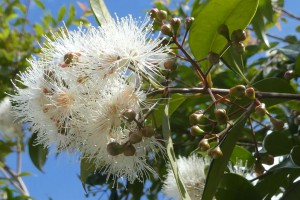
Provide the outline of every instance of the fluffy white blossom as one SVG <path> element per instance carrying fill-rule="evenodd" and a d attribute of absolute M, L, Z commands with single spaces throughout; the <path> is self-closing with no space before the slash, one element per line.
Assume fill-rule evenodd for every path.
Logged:
<path fill-rule="evenodd" d="M 1 135 L 4 137 L 11 138 L 11 139 L 21 135 L 22 131 L 22 125 L 20 124 L 16 121 L 15 120 L 11 112 L 12 110 L 12 106 L 9 97 L 6 97 L 1 101 L 0 106 L 0 137 Z"/>
<path fill-rule="evenodd" d="M 179 171 L 180 176 L 183 183 L 184 183 L 188 193 L 192 200 L 200 199 L 202 195 L 204 189 L 206 178 L 206 173 L 210 163 L 210 160 L 207 158 L 199 157 L 194 154 L 186 158 L 184 157 L 180 157 L 177 159 L 177 163 Z M 163 192 L 176 200 L 180 200 L 181 198 L 176 182 L 174 174 L 171 168 L 169 166 L 168 172 L 166 176 L 166 180 L 164 181 Z M 244 164 L 242 160 L 237 159 L 235 165 L 229 161 L 228 167 L 229 173 L 234 173 L 240 175 L 244 177 L 251 177 L 251 171 L 247 167 L 247 161 Z"/>
<path fill-rule="evenodd" d="M 183 157 L 179 157 L 179 159 L 177 159 L 177 163 L 181 179 L 185 186 L 189 195 L 193 200 L 200 199 L 204 188 L 206 177 L 206 170 L 204 170 L 208 167 L 209 163 L 209 160 L 202 157 L 198 157 L 197 155 L 193 154 L 187 158 Z M 163 188 L 164 193 L 173 198 L 177 200 L 181 199 L 173 172 L 171 168 L 169 168 Z"/>
<path fill-rule="evenodd" d="M 146 99 L 146 94 L 141 88 L 145 77 L 153 79 L 161 75 L 159 66 L 168 56 L 168 48 L 161 44 L 162 39 L 152 37 L 152 25 L 148 16 L 144 21 L 137 21 L 130 16 L 110 21 L 98 28 L 92 26 L 87 29 L 80 27 L 75 31 L 68 31 L 62 28 L 59 33 L 53 34 L 51 38 L 46 37 L 45 44 L 38 59 L 34 58 L 29 61 L 31 66 L 24 72 L 19 75 L 19 79 L 15 86 L 17 94 L 11 95 L 15 103 L 14 114 L 23 122 L 31 122 L 32 131 L 39 133 L 36 143 L 42 144 L 47 148 L 51 147 L 55 152 L 68 151 L 79 151 L 83 157 L 94 161 L 96 165 L 110 178 L 126 177 L 128 181 L 132 182 L 136 179 L 143 180 L 144 177 L 155 173 L 153 169 L 147 165 L 146 161 L 150 152 L 164 152 L 164 147 L 155 138 L 153 130 L 143 117 L 151 105 Z M 115 154 L 111 145 L 119 145 L 122 151 Z M 134 116 L 129 119 L 126 113 L 130 112 Z M 138 139 L 132 140 L 131 136 L 133 132 Z M 143 133 L 148 128 L 152 134 Z"/>

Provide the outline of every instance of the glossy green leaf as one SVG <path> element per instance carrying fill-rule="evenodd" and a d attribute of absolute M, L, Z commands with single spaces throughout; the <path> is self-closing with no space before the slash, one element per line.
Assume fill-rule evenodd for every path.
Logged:
<path fill-rule="evenodd" d="M 29 150 L 29 154 L 32 161 L 36 168 L 43 172 L 43 169 L 42 169 L 45 163 L 47 158 L 48 150 L 47 148 L 44 148 L 44 146 L 40 144 L 36 144 L 36 141 L 38 133 L 36 132 L 35 134 L 34 132 L 29 140 L 28 146 Z"/>
<path fill-rule="evenodd" d="M 184 95 L 180 94 L 172 94 L 172 97 L 169 103 L 169 117 L 171 117 L 171 116 L 176 110 L 186 99 L 186 97 Z M 164 106 L 163 104 L 159 104 L 155 110 L 154 112 L 154 116 L 156 123 L 157 128 L 161 126 L 164 113 Z"/>
<path fill-rule="evenodd" d="M 44 10 L 45 8 L 44 3 L 42 1 L 38 0 L 34 0 L 34 2 L 36 5 Z"/>
<path fill-rule="evenodd" d="M 215 0 L 210 0 L 205 6 L 198 14 L 195 18 L 195 20 L 191 28 L 189 38 L 189 44 L 193 54 L 196 59 L 200 59 L 206 57 L 210 51 L 216 52 L 216 53 L 220 52 L 227 43 L 226 39 L 217 32 L 218 29 L 221 24 L 225 24 L 228 26 L 230 34 L 234 30 L 239 29 L 243 29 L 247 27 L 255 13 L 258 5 L 258 0 L 221 0 L 223 1 Z"/>
<path fill-rule="evenodd" d="M 294 70 L 297 75 L 300 76 L 300 53 L 296 58 L 295 66 Z"/>
<path fill-rule="evenodd" d="M 223 177 L 219 185 L 219 186 L 218 190 L 216 194 L 216 198 L 219 200 L 241 200 L 239 199 L 248 200 L 261 199 L 261 198 L 256 191 L 255 187 L 245 178 L 237 174 L 230 173 L 226 173 Z"/>
<path fill-rule="evenodd" d="M 215 194 L 216 191 L 220 181 L 221 180 L 230 158 L 235 145 L 240 135 L 246 121 L 245 116 L 241 116 L 239 122 L 234 125 L 229 131 L 221 142 L 220 147 L 223 153 L 223 155 L 221 158 L 212 160 L 209 169 L 207 176 L 205 187 L 203 193 L 202 200 L 211 200 Z"/>
<path fill-rule="evenodd" d="M 293 146 L 292 140 L 287 136 L 289 136 L 289 132 L 287 131 L 274 131 L 266 136 L 263 142 L 263 145 L 265 149 L 266 149 L 268 153 L 274 156 L 284 155 L 289 153 L 291 150 Z"/>
<path fill-rule="evenodd" d="M 91 8 L 97 21 L 99 25 L 106 23 L 112 19 L 110 14 L 104 2 L 104 0 L 90 0 L 90 2 Z"/>
<path fill-rule="evenodd" d="M 177 164 L 175 154 L 172 140 L 171 135 L 170 125 L 169 118 L 169 99 L 168 99 L 166 104 L 164 110 L 162 121 L 162 126 L 163 136 L 166 141 L 167 141 L 167 145 L 166 150 L 167 148 L 167 153 L 171 168 L 172 168 L 178 189 L 181 196 L 182 200 L 190 200 L 189 194 L 188 194 L 184 184 L 181 180 Z"/>
<path fill-rule="evenodd" d="M 80 179 L 82 183 L 82 185 L 85 191 L 86 189 L 86 187 L 85 187 L 87 179 L 88 178 L 90 174 L 94 173 L 96 169 L 97 169 L 95 164 L 93 160 L 86 158 L 83 157 L 80 162 Z"/>
<path fill-rule="evenodd" d="M 266 35 L 266 33 L 264 21 L 264 17 L 260 7 L 258 7 L 257 11 L 252 21 L 252 26 L 255 33 L 258 38 L 259 39 L 264 42 L 264 43 L 268 48 L 270 45 L 268 39 Z"/>
<path fill-rule="evenodd" d="M 257 82 L 252 85 L 256 90 L 264 92 L 269 92 L 286 93 L 290 93 L 294 94 L 295 92 L 295 91 L 288 81 L 284 80 L 286 79 L 274 78 L 267 78 Z M 268 106 L 274 105 L 288 100 L 285 99 L 273 98 L 264 98 L 260 100 Z"/>
<path fill-rule="evenodd" d="M 61 7 L 58 12 L 58 14 L 57 21 L 61 21 L 64 17 L 66 13 L 66 6 L 64 5 L 62 6 Z"/>
<path fill-rule="evenodd" d="M 283 196 L 279 199 L 282 200 L 299 200 L 300 194 L 300 181 L 298 181 L 294 183 L 284 192 Z"/>
<path fill-rule="evenodd" d="M 247 162 L 247 166 L 249 166 L 249 167 L 253 165 L 255 161 L 255 159 L 254 157 L 248 150 L 241 146 L 235 145 L 235 146 L 231 155 L 230 160 L 233 164 L 237 164 L 235 163 L 239 160 L 243 161 L 243 165 L 246 161 Z"/>
<path fill-rule="evenodd" d="M 291 151 L 290 155 L 291 159 L 295 165 L 299 166 L 300 168 L 300 146 L 295 146 Z"/>

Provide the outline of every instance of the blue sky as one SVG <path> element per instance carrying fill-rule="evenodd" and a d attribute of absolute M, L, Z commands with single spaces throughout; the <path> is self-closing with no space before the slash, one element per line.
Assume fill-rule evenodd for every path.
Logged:
<path fill-rule="evenodd" d="M 56 158 L 55 154 L 50 154 L 44 168 L 44 173 L 42 173 L 35 168 L 31 162 L 27 152 L 23 156 L 23 171 L 28 171 L 32 173 L 33 176 L 25 177 L 24 180 L 30 192 L 31 196 L 38 200 L 42 200 L 51 198 L 54 200 L 78 200 L 85 199 L 83 189 L 81 183 L 78 178 L 79 170 L 79 161 L 74 156 L 63 154 Z M 151 9 L 151 0 L 106 0 L 107 5 L 111 13 L 116 13 L 120 17 L 131 14 L 135 17 L 145 17 L 145 11 Z M 71 2 L 78 8 L 76 1 L 66 0 L 55 1 L 51 0 L 44 1 L 47 8 L 47 12 L 51 12 L 55 16 L 57 16 L 58 8 L 63 4 L 69 5 Z M 282 23 L 282 29 L 281 31 L 276 28 L 271 29 L 270 33 L 278 35 L 295 34 L 295 20 L 290 20 L 288 24 Z M 287 0 L 286 5 L 287 9 L 300 17 L 300 1 Z M 33 4 L 29 9 L 29 16 L 31 20 L 40 20 L 42 16 Z M 16 158 L 12 156 L 8 159 L 11 164 L 15 163 Z M 87 0 L 80 0 L 88 5 Z M 100 199 L 108 199 L 105 195 Z M 95 25 L 95 21 L 90 22 Z M 88 198 L 92 200 L 96 198 Z"/>

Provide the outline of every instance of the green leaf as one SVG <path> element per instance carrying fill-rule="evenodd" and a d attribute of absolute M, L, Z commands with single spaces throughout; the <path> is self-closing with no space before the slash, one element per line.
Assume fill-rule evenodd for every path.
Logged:
<path fill-rule="evenodd" d="M 286 79 L 274 78 L 267 78 L 253 84 L 252 86 L 257 90 L 263 92 L 269 92 L 286 93 L 290 93 L 295 94 L 295 91 L 288 81 L 284 80 Z M 268 98 L 264 98 L 260 100 L 268 106 L 274 105 L 288 100 L 284 99 L 280 99 Z"/>
<path fill-rule="evenodd" d="M 294 70 L 297 75 L 300 76 L 300 55 L 298 55 L 296 59 L 295 66 Z"/>
<path fill-rule="evenodd" d="M 293 146 L 292 140 L 287 136 L 289 136 L 289 132 L 287 131 L 274 131 L 266 136 L 263 142 L 263 145 L 265 149 L 266 149 L 268 153 L 274 156 L 284 155 L 289 153 L 291 150 Z"/>
<path fill-rule="evenodd" d="M 244 164 L 246 162 L 247 162 L 247 166 L 249 167 L 253 165 L 255 161 L 255 159 L 253 155 L 246 149 L 243 147 L 236 145 L 235 145 L 234 149 L 231 155 L 230 160 L 233 164 L 237 164 L 236 163 L 238 160 L 242 160 Z"/>
<path fill-rule="evenodd" d="M 268 39 L 266 35 L 266 32 L 265 27 L 263 14 L 260 7 L 259 7 L 252 21 L 252 23 L 253 29 L 255 33 L 258 38 L 259 39 L 264 42 L 264 43 L 268 48 L 270 45 Z"/>
<path fill-rule="evenodd" d="M 167 116 L 171 117 L 171 116 L 177 109 L 186 99 L 186 97 L 184 95 L 180 94 L 172 94 L 172 97 L 169 103 L 169 115 Z M 155 110 L 154 112 L 154 116 L 156 123 L 157 128 L 161 126 L 164 112 L 164 106 L 163 104 L 159 104 Z"/>
<path fill-rule="evenodd" d="M 298 44 L 291 44 L 293 45 L 284 46 L 286 47 L 277 48 L 276 50 L 280 51 L 282 53 L 289 58 L 294 61 L 299 56 L 300 52 L 300 45 Z"/>
<path fill-rule="evenodd" d="M 36 144 L 36 141 L 38 134 L 36 131 L 35 134 L 34 132 L 29 140 L 28 146 L 29 150 L 29 154 L 32 161 L 36 168 L 43 172 L 43 170 L 42 169 L 46 161 L 47 156 L 48 152 L 48 149 L 46 148 L 41 144 Z"/>
<path fill-rule="evenodd" d="M 34 27 L 34 29 L 36 33 L 36 35 L 40 36 L 44 34 L 44 27 L 43 26 L 39 24 L 35 24 Z"/>
<path fill-rule="evenodd" d="M 217 188 L 227 166 L 229 160 L 231 156 L 232 152 L 239 137 L 246 121 L 246 115 L 244 115 L 239 118 L 237 123 L 230 129 L 224 138 L 221 142 L 220 147 L 223 153 L 223 155 L 221 158 L 212 160 L 207 176 L 205 187 L 203 193 L 202 200 L 211 200 L 215 194 Z"/>
<path fill-rule="evenodd" d="M 58 12 L 58 14 L 57 21 L 61 21 L 64 17 L 66 13 L 66 6 L 64 5 L 62 6 L 61 7 Z"/>
<path fill-rule="evenodd" d="M 86 189 L 86 187 L 85 187 L 87 179 L 89 176 L 91 174 L 95 172 L 97 168 L 96 167 L 94 160 L 93 160 L 83 157 L 80 162 L 80 179 L 82 183 L 82 185 L 85 191 Z"/>
<path fill-rule="evenodd" d="M 190 200 L 189 194 L 188 194 L 184 184 L 181 180 L 178 168 L 176 161 L 173 144 L 171 136 L 170 124 L 169 119 L 169 99 L 168 99 L 166 104 L 164 110 L 162 121 L 162 126 L 163 136 L 164 138 L 167 142 L 167 153 L 174 176 L 176 180 L 177 186 L 180 193 L 182 199 L 185 200 Z"/>
<path fill-rule="evenodd" d="M 255 189 L 253 185 L 245 178 L 237 174 L 229 173 L 226 174 L 225 173 L 220 183 L 218 190 L 216 194 L 216 198 L 219 200 L 241 200 L 239 199 L 247 200 L 262 199 L 258 194 Z"/>
<path fill-rule="evenodd" d="M 112 20 L 112 18 L 104 2 L 104 0 L 90 0 L 90 2 L 91 8 L 97 21 L 99 25 L 107 23 L 108 21 Z"/>
<path fill-rule="evenodd" d="M 283 196 L 279 199 L 282 200 L 299 200 L 300 194 L 300 181 L 298 181 L 294 183 L 284 192 Z"/>
<path fill-rule="evenodd" d="M 34 0 L 34 1 L 36 5 L 44 10 L 45 10 L 45 7 L 42 1 L 38 0 Z"/>
<path fill-rule="evenodd" d="M 76 13 L 74 12 L 76 11 L 74 6 L 72 3 L 69 8 L 68 16 L 69 14 L 69 16 L 66 22 L 66 26 L 70 26 L 73 21 L 74 18 Z"/>
<path fill-rule="evenodd" d="M 237 29 L 243 29 L 247 27 L 255 13 L 258 5 L 258 0 L 211 0 L 206 4 L 204 8 L 200 10 L 194 21 L 191 28 L 189 38 L 189 44 L 193 54 L 196 59 L 200 59 L 206 57 L 210 51 L 218 53 L 223 49 L 227 42 L 225 38 L 222 35 L 218 34 L 218 29 L 221 24 L 227 24 L 230 33 Z M 206 62 L 205 66 L 207 70 L 208 62 Z"/>
<path fill-rule="evenodd" d="M 290 155 L 291 159 L 295 165 L 299 166 L 300 168 L 300 146 L 295 146 L 291 151 Z"/>

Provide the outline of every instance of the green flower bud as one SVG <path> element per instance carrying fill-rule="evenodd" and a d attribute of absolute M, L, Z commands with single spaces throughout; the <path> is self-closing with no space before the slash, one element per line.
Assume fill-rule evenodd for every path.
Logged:
<path fill-rule="evenodd" d="M 191 125 L 201 124 L 205 124 L 209 123 L 209 121 L 205 115 L 201 114 L 194 113 L 190 115 L 189 120 Z"/>
<path fill-rule="evenodd" d="M 239 30 L 234 30 L 231 35 L 231 38 L 232 42 L 237 43 L 241 42 L 245 40 L 247 36 L 246 37 L 246 32 L 244 30 L 238 29 Z"/>
<path fill-rule="evenodd" d="M 216 159 L 221 158 L 223 156 L 223 152 L 221 150 L 219 146 L 218 146 L 214 148 L 209 150 L 208 153 L 208 154 L 211 158 Z"/>
<path fill-rule="evenodd" d="M 153 19 L 158 19 L 158 15 L 159 11 L 157 8 L 152 8 L 150 11 L 150 17 Z"/>
<path fill-rule="evenodd" d="M 273 165 L 274 163 L 274 157 L 272 155 L 268 154 L 265 154 L 267 155 L 262 155 L 264 156 L 260 157 L 260 162 L 267 165 Z"/>
<path fill-rule="evenodd" d="M 190 130 L 190 134 L 193 136 L 201 135 L 205 134 L 205 130 L 204 132 L 199 126 L 195 125 L 191 127 Z"/>
<path fill-rule="evenodd" d="M 284 77 L 286 80 L 291 80 L 291 79 L 296 77 L 296 73 L 292 70 L 289 70 L 285 72 Z"/>
<path fill-rule="evenodd" d="M 219 125 L 225 124 L 227 123 L 229 119 L 226 113 L 226 110 L 224 109 L 216 109 L 214 112 L 216 118 L 216 122 L 217 121 Z"/>
<path fill-rule="evenodd" d="M 124 149 L 124 150 L 123 154 L 126 156 L 131 156 L 135 155 L 136 149 L 133 145 L 128 143 L 129 144 L 125 144 Z"/>
<path fill-rule="evenodd" d="M 167 12 L 164 10 L 159 10 L 158 15 L 157 13 L 157 18 L 162 21 L 163 20 L 167 19 Z"/>
<path fill-rule="evenodd" d="M 187 30 L 189 30 L 191 26 L 194 21 L 194 17 L 189 17 L 185 19 L 186 29 Z"/>
<path fill-rule="evenodd" d="M 212 52 L 209 53 L 207 58 L 211 65 L 214 65 L 219 63 L 220 59 L 220 58 L 219 54 Z"/>
<path fill-rule="evenodd" d="M 265 104 L 263 103 L 255 107 L 255 111 L 257 115 L 262 116 L 264 116 L 267 112 L 266 107 L 265 109 Z"/>
<path fill-rule="evenodd" d="M 235 54 L 242 55 L 245 51 L 245 47 L 243 43 L 239 42 L 238 43 L 234 43 L 232 44 L 233 50 L 237 53 Z"/>
<path fill-rule="evenodd" d="M 237 99 L 243 99 L 241 98 L 245 97 L 245 95 L 246 87 L 243 85 L 239 85 L 235 86 L 231 88 L 230 89 L 230 94 L 231 96 L 236 98 Z"/>
<path fill-rule="evenodd" d="M 202 139 L 199 143 L 199 148 L 203 151 L 208 151 L 206 150 L 210 149 L 210 145 L 208 141 L 208 139 Z"/>
<path fill-rule="evenodd" d="M 155 133 L 154 129 L 150 126 L 144 126 L 146 127 L 142 128 L 141 133 L 143 137 L 151 137 L 156 134 Z"/>
<path fill-rule="evenodd" d="M 162 33 L 168 36 L 172 37 L 173 35 L 172 31 L 171 26 L 170 24 L 165 24 L 163 25 L 162 25 L 161 29 L 161 33 Z"/>
<path fill-rule="evenodd" d="M 122 115 L 123 115 L 125 119 L 129 122 L 131 122 L 135 119 L 136 115 L 136 112 L 135 111 L 131 109 L 126 109 L 128 110 L 124 111 Z"/>
<path fill-rule="evenodd" d="M 177 65 L 175 61 L 173 60 L 169 60 L 164 63 L 164 68 L 173 72 L 174 71 L 177 69 Z"/>
<path fill-rule="evenodd" d="M 246 97 L 252 100 L 256 99 L 255 98 L 255 92 L 254 88 L 250 87 L 251 88 L 247 88 L 245 92 Z"/>
<path fill-rule="evenodd" d="M 115 156 L 116 156 L 123 153 L 123 145 L 120 144 L 116 142 L 112 142 L 108 144 L 107 147 L 107 152 L 110 154 L 108 155 Z"/>
<path fill-rule="evenodd" d="M 142 135 L 138 132 L 130 132 L 129 135 L 129 141 L 131 144 L 135 144 L 138 143 L 142 141 Z"/>
<path fill-rule="evenodd" d="M 177 35 L 180 27 L 181 21 L 181 19 L 179 18 L 172 18 L 170 21 L 171 26 L 173 30 L 174 35 Z"/>
<path fill-rule="evenodd" d="M 225 37 L 227 40 L 228 41 L 230 41 L 229 32 L 229 30 L 226 24 L 221 24 L 218 28 L 218 33 Z"/>

